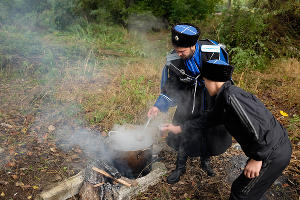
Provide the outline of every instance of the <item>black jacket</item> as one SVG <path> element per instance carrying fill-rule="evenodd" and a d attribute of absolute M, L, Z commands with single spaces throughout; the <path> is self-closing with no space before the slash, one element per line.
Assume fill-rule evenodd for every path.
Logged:
<path fill-rule="evenodd" d="M 210 97 L 205 87 L 204 83 L 201 79 L 197 80 L 190 73 L 187 69 L 182 59 L 177 56 L 178 59 L 171 59 L 169 63 L 165 66 L 168 67 L 168 77 L 162 89 L 162 93 L 166 94 L 170 98 L 175 101 L 177 106 L 173 120 L 173 124 L 182 126 L 182 134 L 175 135 L 171 133 L 167 139 L 168 144 L 176 149 L 178 149 L 180 145 L 183 146 L 187 154 L 191 156 L 203 156 L 218 155 L 226 151 L 228 147 L 230 147 L 232 142 L 231 137 L 227 132 L 224 125 L 217 125 L 217 126 L 204 129 L 192 129 L 193 121 L 205 115 L 206 111 L 214 105 L 214 98 Z M 191 81 L 185 79 L 188 77 L 192 79 Z M 173 54 L 177 54 L 174 51 Z"/>
<path fill-rule="evenodd" d="M 242 149 L 248 157 L 258 161 L 261 160 L 267 160 L 271 153 L 283 139 L 288 139 L 287 132 L 260 100 L 250 93 L 246 92 L 240 88 L 235 86 L 228 80 L 221 88 L 216 96 L 214 107 L 208 112 L 206 118 L 198 119 L 198 122 L 194 121 L 192 122 L 191 129 L 196 129 L 203 128 L 217 124 L 223 123 L 229 132 L 241 146 Z"/>

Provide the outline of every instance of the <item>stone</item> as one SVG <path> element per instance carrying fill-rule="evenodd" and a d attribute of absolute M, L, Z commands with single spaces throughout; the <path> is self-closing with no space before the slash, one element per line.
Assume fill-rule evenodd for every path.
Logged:
<path fill-rule="evenodd" d="M 34 200 L 65 200 L 73 196 L 77 195 L 80 191 L 82 187 L 84 179 L 84 172 L 82 171 L 76 175 L 54 185 L 49 187 L 50 189 L 42 191 Z M 161 181 L 161 177 L 167 173 L 167 169 L 162 162 L 156 162 L 152 164 L 152 171 L 145 176 L 137 179 L 138 185 L 129 187 L 125 186 L 121 186 L 118 192 L 119 196 L 117 200 L 128 200 L 141 193 L 147 190 L 149 186 L 154 185 Z"/>

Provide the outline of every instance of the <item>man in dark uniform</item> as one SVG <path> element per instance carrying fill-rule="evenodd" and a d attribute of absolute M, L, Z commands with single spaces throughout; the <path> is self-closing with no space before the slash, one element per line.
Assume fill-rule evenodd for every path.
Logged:
<path fill-rule="evenodd" d="M 215 97 L 215 103 L 212 109 L 208 112 L 206 117 L 200 117 L 198 121 L 190 125 L 190 129 L 201 129 L 218 124 L 224 124 L 229 133 L 233 136 L 240 145 L 245 154 L 249 157 L 248 161 L 242 174 L 233 182 L 231 190 L 230 199 L 235 200 L 241 199 L 250 200 L 264 199 L 264 193 L 280 175 L 290 162 L 291 154 L 292 150 L 290 141 L 287 132 L 268 110 L 261 101 L 251 94 L 233 85 L 230 79 L 233 71 L 233 67 L 219 60 L 211 60 L 203 64 L 201 71 L 201 75 L 205 81 L 205 85 L 210 95 Z"/>
<path fill-rule="evenodd" d="M 190 123 L 195 119 L 204 114 L 209 107 L 213 104 L 213 100 L 208 94 L 203 82 L 199 77 L 203 60 L 208 60 L 211 58 L 223 60 L 228 62 L 227 52 L 222 47 L 215 42 L 210 40 L 198 40 L 201 31 L 195 26 L 188 24 L 177 24 L 172 29 L 172 42 L 174 49 L 167 57 L 167 62 L 163 69 L 161 84 L 161 93 L 153 107 L 148 112 L 148 117 L 156 116 L 159 111 L 163 112 L 167 112 L 170 106 L 177 106 L 173 120 L 173 124 L 169 124 L 162 128 L 162 131 L 170 131 L 167 138 L 167 144 L 175 149 L 177 153 L 176 169 L 167 177 L 167 182 L 171 184 L 178 182 L 181 175 L 185 173 L 188 156 L 200 156 L 201 164 L 202 169 L 210 176 L 215 176 L 210 164 L 210 156 L 218 155 L 224 152 L 231 144 L 231 136 L 226 131 L 223 124 L 209 129 L 197 130 L 189 130 Z M 175 127 L 180 128 L 180 131 L 173 129 Z"/>

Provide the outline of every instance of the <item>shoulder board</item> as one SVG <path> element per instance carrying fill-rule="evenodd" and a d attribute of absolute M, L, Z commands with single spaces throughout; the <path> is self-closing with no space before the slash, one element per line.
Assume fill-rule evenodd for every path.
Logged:
<path fill-rule="evenodd" d="M 170 53 L 167 55 L 167 62 L 169 62 L 173 60 L 181 59 L 175 51 Z"/>
<path fill-rule="evenodd" d="M 201 45 L 201 51 L 204 52 L 219 53 L 220 53 L 220 46 L 216 45 Z"/>

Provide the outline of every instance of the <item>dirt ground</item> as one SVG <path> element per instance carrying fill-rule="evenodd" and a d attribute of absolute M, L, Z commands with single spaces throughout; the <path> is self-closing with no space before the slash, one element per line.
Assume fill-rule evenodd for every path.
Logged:
<path fill-rule="evenodd" d="M 80 148 L 62 149 L 58 148 L 59 145 L 50 137 L 53 127 L 33 127 L 26 129 L 26 124 L 30 124 L 30 120 L 34 120 L 34 116 L 25 116 L 15 113 L 10 113 L 5 120 L 1 122 L 0 130 L 1 154 L 0 189 L 1 199 L 34 199 L 36 195 L 52 184 L 61 181 L 66 178 L 77 174 L 85 165 L 87 161 L 87 157 Z M 230 191 L 230 184 L 238 175 L 242 169 L 247 158 L 243 154 L 238 144 L 234 144 L 229 150 L 220 156 L 213 157 L 212 162 L 216 175 L 215 177 L 208 177 L 199 167 L 199 158 L 190 158 L 188 161 L 187 172 L 178 183 L 171 185 L 167 184 L 164 177 L 160 183 L 150 188 L 144 193 L 134 198 L 138 200 L 149 199 L 227 199 Z M 285 199 L 288 200 L 299 200 L 299 187 L 289 172 L 285 172 L 278 180 L 268 192 L 267 196 L 269 200 Z M 163 149 L 159 154 L 161 161 L 165 163 L 169 173 L 176 167 L 174 166 L 176 153 L 162 142 Z M 31 134 L 38 131 L 46 133 L 44 134 Z M 73 200 L 79 198 L 74 196 Z"/>

